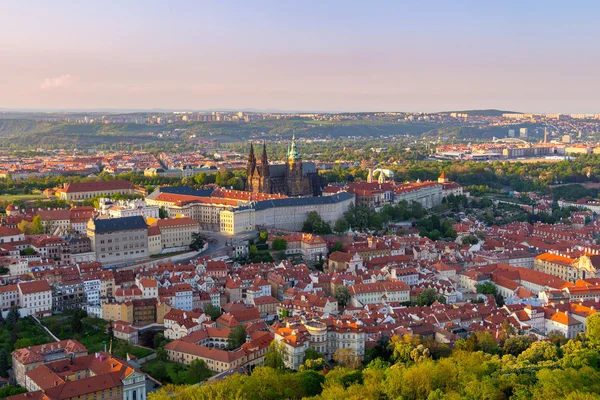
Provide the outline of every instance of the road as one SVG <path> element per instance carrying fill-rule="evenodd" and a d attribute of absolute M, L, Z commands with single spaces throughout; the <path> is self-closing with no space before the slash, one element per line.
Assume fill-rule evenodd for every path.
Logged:
<path fill-rule="evenodd" d="M 231 251 L 231 241 L 238 241 L 250 238 L 256 236 L 256 232 L 251 232 L 232 236 L 217 232 L 207 231 L 200 231 L 208 239 L 217 239 L 214 243 L 209 242 L 207 250 L 197 255 L 177 260 L 178 265 L 188 263 L 192 260 L 201 257 L 211 256 L 212 257 L 219 257 L 229 255 Z M 133 270 L 141 266 L 157 262 L 161 262 L 161 259 L 147 259 L 149 260 L 139 261 L 126 265 L 111 268 L 119 271 L 128 270 Z M 163 262 L 167 262 L 168 258 L 166 258 Z"/>

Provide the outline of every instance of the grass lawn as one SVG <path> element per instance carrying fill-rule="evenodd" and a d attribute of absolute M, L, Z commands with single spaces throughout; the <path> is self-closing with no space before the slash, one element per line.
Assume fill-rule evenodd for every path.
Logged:
<path fill-rule="evenodd" d="M 21 200 L 23 201 L 30 200 L 45 199 L 46 197 L 45 195 L 41 194 L 21 194 L 17 195 L 0 195 L 0 201 L 15 202 L 13 201 Z"/>

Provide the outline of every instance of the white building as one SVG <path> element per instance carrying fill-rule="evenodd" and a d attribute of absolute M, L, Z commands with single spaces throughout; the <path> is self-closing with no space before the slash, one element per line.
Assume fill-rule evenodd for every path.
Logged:
<path fill-rule="evenodd" d="M 45 316 L 52 314 L 52 290 L 47 280 L 40 280 L 38 281 L 23 282 L 18 283 L 20 299 L 20 315 L 23 317 L 32 315 Z"/>
<path fill-rule="evenodd" d="M 306 350 L 312 349 L 325 355 L 326 360 L 331 360 L 338 349 L 351 349 L 360 361 L 364 357 L 366 336 L 361 322 L 352 318 L 337 319 L 330 318 L 326 319 L 316 319 L 297 321 L 286 320 L 274 326 L 274 339 L 283 344 L 285 366 L 296 371 L 303 362 Z"/>
<path fill-rule="evenodd" d="M 94 277 L 94 278 L 83 279 L 84 290 L 86 298 L 87 305 L 100 305 L 100 280 Z"/>

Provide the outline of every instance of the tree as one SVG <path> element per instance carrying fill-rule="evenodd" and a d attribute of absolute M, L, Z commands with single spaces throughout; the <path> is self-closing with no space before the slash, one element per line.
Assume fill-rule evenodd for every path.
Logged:
<path fill-rule="evenodd" d="M 32 247 L 28 247 L 20 251 L 21 255 L 28 256 L 32 256 L 37 254 L 37 253 Z"/>
<path fill-rule="evenodd" d="M 193 361 L 192 361 L 187 372 L 188 377 L 195 382 L 200 382 L 206 379 L 212 375 L 212 373 L 206 364 L 204 360 L 198 359 Z"/>
<path fill-rule="evenodd" d="M 78 312 L 74 312 L 69 319 L 72 333 L 75 334 L 75 333 L 79 333 L 83 330 L 83 326 L 81 318 L 81 314 Z"/>
<path fill-rule="evenodd" d="M 246 338 L 246 330 L 244 326 L 240 324 L 229 331 L 228 340 L 228 348 L 231 350 L 239 348 L 245 342 Z"/>
<path fill-rule="evenodd" d="M 204 308 L 203 310 L 205 314 L 209 315 L 212 321 L 216 321 L 221 315 L 221 310 L 210 303 L 208 303 Z"/>
<path fill-rule="evenodd" d="M 305 352 L 305 354 L 304 361 L 309 360 L 311 360 L 324 359 L 324 354 L 317 351 L 311 348 L 308 348 Z"/>
<path fill-rule="evenodd" d="M 161 382 L 164 382 L 168 380 L 169 376 L 166 367 L 164 363 L 160 362 L 153 365 L 151 369 L 148 372 L 152 377 Z"/>
<path fill-rule="evenodd" d="M 488 295 L 490 294 L 494 295 L 497 293 L 497 289 L 496 285 L 491 282 L 483 282 L 485 283 L 476 285 L 477 293 Z"/>
<path fill-rule="evenodd" d="M 14 326 L 17 322 L 20 316 L 18 309 L 14 308 L 13 308 L 8 312 L 6 320 L 7 325 L 11 327 Z"/>
<path fill-rule="evenodd" d="M 445 304 L 446 300 L 444 296 L 437 294 L 436 290 L 432 288 L 427 288 L 417 295 L 416 302 L 418 306 L 429 306 L 436 301 L 440 303 Z"/>
<path fill-rule="evenodd" d="M 44 228 L 42 224 L 41 218 L 38 214 L 38 216 L 33 217 L 32 221 L 32 225 L 33 233 L 36 234 L 41 234 L 44 232 Z"/>
<path fill-rule="evenodd" d="M 112 321 L 109 325 L 108 323 L 108 343 L 113 342 L 111 341 L 115 340 L 115 331 L 113 328 Z"/>
<path fill-rule="evenodd" d="M 25 235 L 30 235 L 34 234 L 34 227 L 32 223 L 28 221 L 24 220 L 23 220 L 17 224 L 17 228 L 22 231 Z"/>
<path fill-rule="evenodd" d="M 349 291 L 347 287 L 345 286 L 338 286 L 335 291 L 334 296 L 337 301 L 339 306 L 343 307 L 347 307 L 346 306 L 350 300 L 351 296 Z"/>
<path fill-rule="evenodd" d="M 269 236 L 268 232 L 264 231 L 261 231 L 259 235 L 259 242 L 262 243 L 266 243 L 267 241 Z"/>
<path fill-rule="evenodd" d="M 8 371 L 10 367 L 9 361 L 9 357 L 7 351 L 4 349 L 0 349 L 0 376 L 6 379 L 9 375 Z"/>
<path fill-rule="evenodd" d="M 165 349 L 163 348 L 158 348 L 156 352 L 156 358 L 160 361 L 167 361 L 168 359 L 168 355 Z"/>
<path fill-rule="evenodd" d="M 348 368 L 358 368 L 361 363 L 360 358 L 352 348 L 339 348 L 334 352 L 333 359 L 338 365 Z"/>
<path fill-rule="evenodd" d="M 479 243 L 479 239 L 477 236 L 470 234 L 471 235 L 462 236 L 461 239 L 462 244 L 474 244 L 472 245 Z"/>
<path fill-rule="evenodd" d="M 327 222 L 325 222 L 317 211 L 312 211 L 307 214 L 307 217 L 303 225 L 302 231 L 307 233 L 318 234 L 327 234 L 331 233 L 331 228 Z"/>
<path fill-rule="evenodd" d="M 205 243 L 205 239 L 203 235 L 202 234 L 198 232 L 194 232 L 193 234 L 192 232 L 192 241 L 190 244 L 190 248 L 193 250 L 197 251 L 203 248 Z"/>
<path fill-rule="evenodd" d="M 296 379 L 300 382 L 299 388 L 300 387 L 304 393 L 297 398 L 306 398 L 319 395 L 322 390 L 322 386 L 325 381 L 325 377 L 321 374 L 313 370 L 306 371 L 297 373 Z"/>
<path fill-rule="evenodd" d="M 346 220 L 342 218 L 341 218 L 336 221 L 336 222 L 333 229 L 335 233 L 341 234 L 349 230 L 349 226 Z"/>
<path fill-rule="evenodd" d="M 27 348 L 33 345 L 31 339 L 27 338 L 21 338 L 17 340 L 14 345 L 15 349 Z"/>
<path fill-rule="evenodd" d="M 272 243 L 272 249 L 280 251 L 288 249 L 287 248 L 287 242 L 285 239 L 281 238 L 275 238 Z"/>
<path fill-rule="evenodd" d="M 559 347 L 567 343 L 567 340 L 563 333 L 559 331 L 553 330 L 547 334 L 549 340 L 554 344 Z"/>
<path fill-rule="evenodd" d="M 169 216 L 168 212 L 164 207 L 160 207 L 159 210 L 159 218 L 161 219 L 165 219 L 169 218 Z"/>
<path fill-rule="evenodd" d="M 256 255 L 258 253 L 258 249 L 256 245 L 253 245 L 249 246 L 249 251 L 250 255 Z"/>
<path fill-rule="evenodd" d="M 334 252 L 339 251 L 339 252 L 343 251 L 344 246 L 343 242 L 339 241 L 336 241 L 331 247 L 329 250 L 329 254 L 333 253 Z"/>
<path fill-rule="evenodd" d="M 516 357 L 520 355 L 521 353 L 529 348 L 533 342 L 533 339 L 528 336 L 517 336 L 510 337 L 504 342 L 503 349 L 503 354 L 508 354 L 512 355 Z"/>
<path fill-rule="evenodd" d="M 158 349 L 162 347 L 163 343 L 165 340 L 164 334 L 161 332 L 156 332 L 152 340 L 152 346 L 154 349 Z"/>
<path fill-rule="evenodd" d="M 586 334 L 586 338 L 596 344 L 600 344 L 600 313 L 596 312 L 587 318 L 586 323 L 587 321 Z"/>
<path fill-rule="evenodd" d="M 283 342 L 278 342 L 277 340 L 273 340 L 270 345 L 269 348 L 265 354 L 265 366 L 278 370 L 281 370 L 285 368 L 284 359 L 283 360 L 284 350 L 284 346 L 285 346 Z"/>
<path fill-rule="evenodd" d="M 6 398 L 15 395 L 24 393 L 28 392 L 26 391 L 28 390 L 20 386 L 16 386 L 8 385 L 9 386 L 5 386 L 0 389 L 0 398 Z"/>
<path fill-rule="evenodd" d="M 553 344 L 549 342 L 545 341 L 539 341 L 532 344 L 529 348 L 524 351 L 517 357 L 518 361 L 523 362 L 527 362 L 531 364 L 536 364 L 543 361 L 558 361 L 559 355 L 558 348 Z"/>

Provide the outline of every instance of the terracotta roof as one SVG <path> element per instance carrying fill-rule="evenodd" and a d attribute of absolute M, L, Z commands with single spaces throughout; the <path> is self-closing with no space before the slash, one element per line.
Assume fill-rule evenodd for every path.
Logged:
<path fill-rule="evenodd" d="M 111 181 L 82 182 L 69 183 L 63 192 L 69 193 L 90 192 L 102 191 L 121 190 L 133 190 L 134 186 L 130 182 L 123 180 L 115 180 Z"/>
<path fill-rule="evenodd" d="M 30 294 L 48 291 L 52 290 L 47 280 L 38 280 L 40 281 L 22 282 L 18 284 L 20 289 L 23 294 Z"/>

